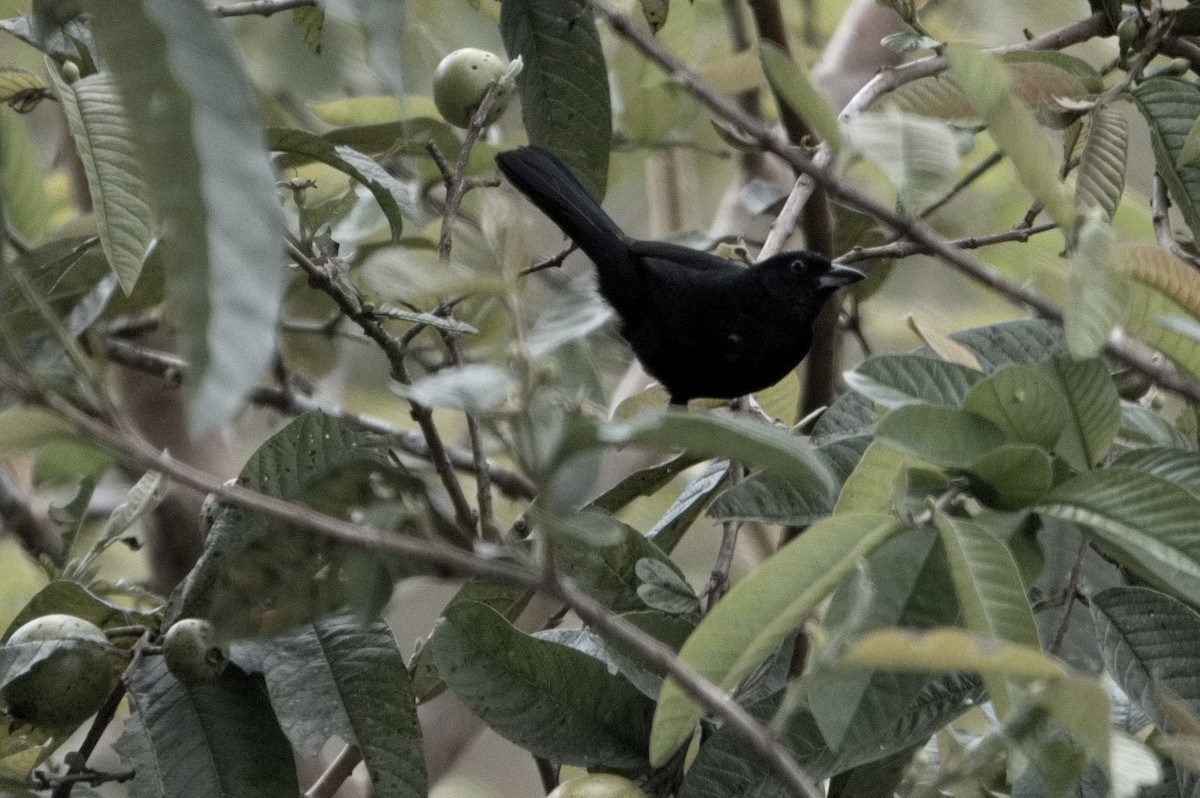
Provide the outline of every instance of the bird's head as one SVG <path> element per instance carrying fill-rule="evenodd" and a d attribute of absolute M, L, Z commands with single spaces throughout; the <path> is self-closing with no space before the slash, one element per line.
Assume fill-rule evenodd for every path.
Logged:
<path fill-rule="evenodd" d="M 838 289 L 863 279 L 865 275 L 856 269 L 832 263 L 829 259 L 815 253 L 801 250 L 777 254 L 757 264 L 752 268 L 761 285 L 769 292 L 778 297 L 786 297 L 796 302 L 798 306 L 819 308 L 826 298 Z"/>

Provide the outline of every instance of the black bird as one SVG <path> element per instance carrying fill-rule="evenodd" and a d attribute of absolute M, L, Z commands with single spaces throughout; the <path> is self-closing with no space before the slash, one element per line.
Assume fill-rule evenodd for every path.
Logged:
<path fill-rule="evenodd" d="M 596 266 L 600 293 L 620 318 L 621 332 L 648 373 L 665 386 L 672 404 L 685 405 L 692 397 L 734 398 L 771 386 L 796 367 L 810 349 L 814 321 L 827 299 L 839 288 L 864 278 L 860 271 L 831 263 L 826 257 L 807 251 L 785 252 L 747 267 L 712 254 L 671 243 L 635 240 L 626 236 L 558 157 L 538 146 L 526 146 L 498 154 L 495 161 L 506 178 L 571 238 Z"/>

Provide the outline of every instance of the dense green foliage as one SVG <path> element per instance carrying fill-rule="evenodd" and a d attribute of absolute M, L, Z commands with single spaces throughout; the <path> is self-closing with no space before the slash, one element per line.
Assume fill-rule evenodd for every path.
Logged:
<path fill-rule="evenodd" d="M 992 52 L 967 44 L 969 10 L 895 1 L 889 47 L 912 62 L 880 73 L 835 114 L 799 42 L 831 58 L 815 25 L 769 3 L 642 0 L 646 24 L 593 0 L 303 3 L 274 0 L 210 8 L 198 0 L 44 0 L 0 19 L 0 209 L 0 449 L 14 465 L 0 477 L 0 521 L 26 552 L 2 577 L 16 610 L 0 640 L 0 794 L 84 794 L 101 782 L 136 796 L 297 796 L 297 759 L 314 759 L 334 740 L 344 749 L 314 790 L 336 788 L 361 760 L 377 796 L 425 796 L 441 776 L 423 746 L 442 739 L 417 710 L 447 693 L 537 761 L 548 792 L 568 766 L 622 775 L 649 796 L 1194 796 L 1200 767 L 1200 323 L 1200 7 L 1101 0 L 1057 10 L 1056 33 Z M 870 274 L 822 334 L 844 345 L 815 353 L 804 371 L 734 407 L 664 411 L 665 395 L 618 386 L 628 359 L 580 263 L 540 259 L 559 239 L 531 235 L 539 216 L 495 180 L 494 153 L 529 140 L 556 151 L 638 236 L 692 234 L 690 243 L 743 251 L 762 215 L 797 223 L 762 163 L 767 154 L 817 179 L 800 227 Z M 124 544 L 180 542 L 150 523 L 179 486 L 207 494 L 186 576 L 175 581 L 123 554 Z M 470 45 L 508 52 L 456 107 L 453 127 L 434 112 L 433 68 L 447 52 Z M 397 583 L 460 580 L 414 650 L 388 627 Z M 237 442 L 238 478 L 228 483 L 191 466 L 178 447 L 222 435 Z M 61 680 L 83 661 L 101 688 L 48 719 L 28 709 L 74 695 Z M 89 771 L 99 732 L 112 723 L 125 773 Z M 106 636 L 12 634 L 53 614 Z M 752 15 L 764 44 L 728 43 L 725 12 Z M 59 130 L 69 150 L 39 161 L 33 140 Z M 134 379 L 154 385 L 158 404 L 131 400 Z M 816 402 L 801 390 L 829 379 L 842 389 Z M 913 302 L 912 339 L 893 325 Z M 711 234 L 689 230 L 714 214 Z"/>

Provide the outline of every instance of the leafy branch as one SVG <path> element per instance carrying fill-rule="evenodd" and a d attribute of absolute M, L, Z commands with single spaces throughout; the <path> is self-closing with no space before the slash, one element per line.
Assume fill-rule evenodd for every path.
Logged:
<path fill-rule="evenodd" d="M 387 534 L 383 531 L 345 521 L 235 484 L 228 484 L 153 447 L 94 418 L 55 394 L 47 393 L 24 376 L 0 367 L 0 384 L 30 402 L 54 412 L 93 441 L 108 448 L 129 465 L 161 473 L 177 483 L 211 495 L 228 505 L 262 513 L 274 519 L 348 546 L 405 557 L 441 567 L 453 573 L 489 579 L 537 591 L 568 606 L 586 623 L 641 656 L 664 674 L 671 676 L 690 697 L 737 732 L 778 773 L 795 795 L 807 798 L 821 798 L 821 791 L 778 739 L 725 692 L 682 663 L 674 651 L 579 589 L 556 570 L 517 564 L 478 553 L 470 552 L 436 539 L 425 540 Z"/>
<path fill-rule="evenodd" d="M 1064 318 L 1062 309 L 1023 283 L 1008 277 L 943 237 L 922 221 L 898 213 L 816 163 L 793 147 L 770 127 L 722 95 L 624 14 L 616 10 L 603 0 L 585 0 L 595 13 L 606 20 L 614 31 L 629 42 L 722 120 L 732 125 L 765 150 L 774 154 L 798 171 L 808 175 L 834 199 L 883 223 L 894 231 L 965 274 L 1044 318 L 1061 324 Z M 1162 387 L 1194 401 L 1200 401 L 1200 382 L 1162 363 L 1137 343 L 1114 333 L 1106 342 L 1105 350 L 1110 356 Z M 1085 25 L 1072 26 L 1070 34 L 1084 40 L 1102 30 L 1103 20 L 1090 21 Z M 933 74 L 945 67 L 934 58 L 921 61 L 920 74 Z M 1025 46 L 1060 43 L 1069 37 L 1062 33 L 1027 42 Z M 912 80 L 918 76 L 914 66 Z"/>

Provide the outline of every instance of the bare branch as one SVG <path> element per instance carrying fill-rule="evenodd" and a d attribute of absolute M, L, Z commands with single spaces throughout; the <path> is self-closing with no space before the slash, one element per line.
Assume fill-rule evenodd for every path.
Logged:
<path fill-rule="evenodd" d="M 856 247 L 840 256 L 836 261 L 847 264 L 871 260 L 900 258 L 918 254 L 926 254 L 930 251 L 917 242 L 909 241 L 897 241 L 873 247 Z M 1058 224 L 1046 223 L 1041 225 L 1031 226 L 1019 224 L 1010 229 L 996 233 L 959 239 L 949 242 L 953 246 L 963 249 L 974 249 L 1009 242 L 1025 242 L 1034 235 L 1056 229 Z"/>
<path fill-rule="evenodd" d="M 317 780 L 305 792 L 303 798 L 332 798 L 351 775 L 356 767 L 363 759 L 360 749 L 355 745 L 347 745 L 330 764 Z"/>

